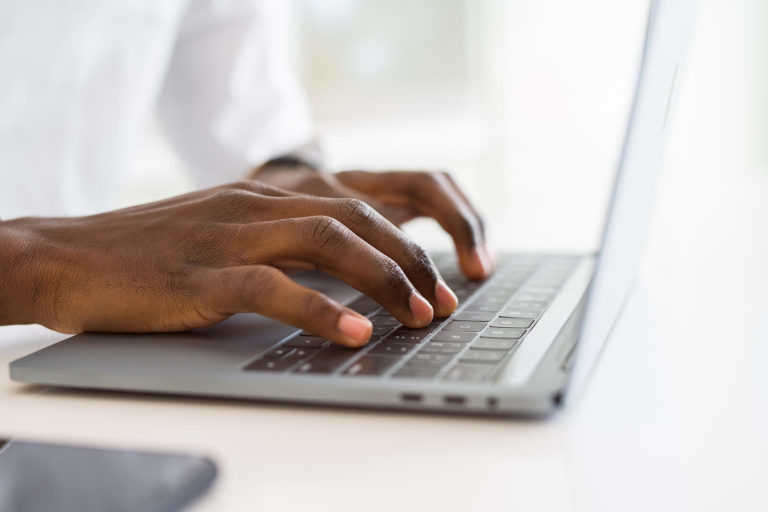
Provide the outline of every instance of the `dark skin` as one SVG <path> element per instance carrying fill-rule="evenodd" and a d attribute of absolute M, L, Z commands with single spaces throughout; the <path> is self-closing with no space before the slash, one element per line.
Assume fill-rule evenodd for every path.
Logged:
<path fill-rule="evenodd" d="M 458 303 L 423 249 L 405 236 L 388 218 L 400 223 L 417 215 L 433 215 L 456 240 L 462 267 L 471 278 L 484 278 L 490 271 L 490 261 L 483 262 L 482 223 L 457 189 L 440 195 L 432 188 L 428 199 L 412 189 L 445 183 L 447 176 L 424 173 L 399 173 L 390 177 L 390 187 L 383 187 L 379 176 L 368 173 L 340 173 L 326 179 L 308 169 L 288 169 L 284 166 L 260 171 L 259 181 L 251 180 L 209 189 L 158 202 L 92 216 L 73 218 L 23 218 L 0 223 L 0 324 L 38 323 L 67 334 L 88 331 L 143 332 L 176 331 L 213 325 L 238 312 L 256 312 L 312 332 L 349 347 L 363 346 L 371 334 L 370 321 L 319 292 L 297 285 L 284 272 L 297 268 L 318 268 L 336 276 L 374 298 L 406 326 L 426 326 L 434 316 L 448 316 Z M 367 197 L 387 215 L 382 215 L 358 197 Z M 285 189 L 268 184 L 280 181 Z"/>
<path fill-rule="evenodd" d="M 483 219 L 449 174 L 441 172 L 422 172 L 404 171 L 382 172 L 349 171 L 330 174 L 318 172 L 309 166 L 298 164 L 267 164 L 255 170 L 254 175 L 261 181 L 304 194 L 326 197 L 348 197 L 360 199 L 372 206 L 394 224 L 398 226 L 417 217 L 430 217 L 436 220 L 453 239 L 461 268 L 470 279 L 481 280 L 489 276 L 493 266 L 492 259 L 486 247 Z"/>

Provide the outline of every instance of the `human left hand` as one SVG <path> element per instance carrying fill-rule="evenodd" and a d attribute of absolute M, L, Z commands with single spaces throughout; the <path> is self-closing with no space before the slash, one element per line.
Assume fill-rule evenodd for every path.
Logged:
<path fill-rule="evenodd" d="M 472 279 L 486 279 L 493 270 L 492 260 L 486 245 L 483 220 L 476 210 L 449 174 L 444 172 L 406 171 L 375 172 L 349 171 L 334 173 L 322 173 L 302 164 L 269 163 L 256 170 L 255 179 L 299 193 L 327 197 L 347 197 L 361 199 L 377 210 L 394 224 L 399 226 L 417 217 L 425 216 L 435 219 L 452 238 L 457 252 L 460 267 L 466 276 Z"/>

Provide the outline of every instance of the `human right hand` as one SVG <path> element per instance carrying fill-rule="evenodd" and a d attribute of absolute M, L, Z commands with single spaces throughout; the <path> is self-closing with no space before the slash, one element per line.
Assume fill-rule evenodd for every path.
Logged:
<path fill-rule="evenodd" d="M 296 284 L 283 271 L 291 267 L 317 268 L 340 278 L 378 301 L 406 326 L 421 327 L 429 324 L 434 316 L 447 316 L 457 307 L 457 299 L 444 282 L 425 251 L 364 202 L 354 199 L 331 199 L 299 195 L 251 180 L 193 193 L 150 204 L 81 218 L 24 218 L 0 223 L 0 242 L 9 254 L 0 281 L 0 323 L 39 323 L 61 332 L 104 331 L 139 332 L 177 331 L 213 325 L 238 312 L 256 312 L 309 331 L 343 345 L 355 347 L 365 344 L 372 331 L 371 321 L 318 292 Z"/>

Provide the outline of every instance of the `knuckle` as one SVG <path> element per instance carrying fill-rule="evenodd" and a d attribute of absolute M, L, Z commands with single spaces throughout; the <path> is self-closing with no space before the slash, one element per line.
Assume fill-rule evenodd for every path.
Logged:
<path fill-rule="evenodd" d="M 325 216 L 312 217 L 305 223 L 304 234 L 305 239 L 309 240 L 313 245 L 322 250 L 333 244 L 342 242 L 345 238 L 344 233 L 344 226 L 334 218 Z"/>
<path fill-rule="evenodd" d="M 251 204 L 254 198 L 254 194 L 245 190 L 233 188 L 225 188 L 217 191 L 213 196 L 213 201 L 218 209 L 225 212 L 235 211 L 239 211 L 246 207 L 246 205 Z"/>
<path fill-rule="evenodd" d="M 240 190 L 251 191 L 258 188 L 258 182 L 253 180 L 241 179 L 230 184 L 230 188 L 236 190 Z"/>
<path fill-rule="evenodd" d="M 252 191 L 234 188 L 226 188 L 218 191 L 212 196 L 212 203 L 216 219 L 226 221 L 233 221 L 241 219 L 245 216 L 251 216 L 255 214 L 260 214 L 269 209 L 272 203 L 268 197 L 262 196 Z"/>
<path fill-rule="evenodd" d="M 438 279 L 438 274 L 431 258 L 426 251 L 422 247 L 415 243 L 411 242 L 408 246 L 408 253 L 410 256 L 405 273 L 412 276 L 422 277 L 427 276 L 430 280 L 435 281 Z"/>
<path fill-rule="evenodd" d="M 361 200 L 353 198 L 340 199 L 338 204 L 341 215 L 341 217 L 351 224 L 354 225 L 361 225 L 369 223 L 375 217 L 375 212 L 373 208 L 365 202 Z"/>
<path fill-rule="evenodd" d="M 385 296 L 394 296 L 399 295 L 409 288 L 406 284 L 407 280 L 402 270 L 394 261 L 387 259 L 381 265 L 381 273 L 382 277 L 381 290 Z"/>
<path fill-rule="evenodd" d="M 417 270 L 423 272 L 425 269 L 431 273 L 434 273 L 434 266 L 431 258 L 426 251 L 426 250 L 416 243 L 411 242 L 409 246 L 409 253 L 411 254 L 413 263 Z"/>
<path fill-rule="evenodd" d="M 251 194 L 251 196 L 256 195 L 260 196 L 269 194 L 274 191 L 279 190 L 276 187 L 255 179 L 242 179 L 229 184 L 226 188 L 230 190 L 240 191 Z"/>

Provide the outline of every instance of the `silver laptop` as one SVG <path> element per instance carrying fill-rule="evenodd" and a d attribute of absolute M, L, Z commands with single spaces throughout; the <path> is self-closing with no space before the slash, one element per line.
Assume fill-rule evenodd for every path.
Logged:
<path fill-rule="evenodd" d="M 436 254 L 435 260 L 462 303 L 450 318 L 437 320 L 426 329 L 406 329 L 375 302 L 337 280 L 320 273 L 306 273 L 295 278 L 302 283 L 318 289 L 371 318 L 375 330 L 372 339 L 362 350 L 349 349 L 255 314 L 239 314 L 216 326 L 177 334 L 81 334 L 10 363 L 10 375 L 14 381 L 81 388 L 243 398 L 275 401 L 497 415 L 543 415 L 554 411 L 586 381 L 631 286 L 648 225 L 655 183 L 660 171 L 665 136 L 685 43 L 691 29 L 697 0 L 659 0 L 651 3 L 645 42 L 633 104 L 616 177 L 601 247 L 597 255 L 502 255 L 496 273 L 484 283 L 463 280 L 451 257 Z"/>

